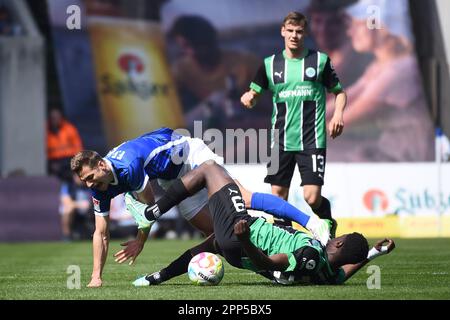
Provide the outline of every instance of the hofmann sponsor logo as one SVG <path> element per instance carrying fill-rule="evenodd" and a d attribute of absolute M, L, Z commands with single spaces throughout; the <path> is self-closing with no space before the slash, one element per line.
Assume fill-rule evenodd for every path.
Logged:
<path fill-rule="evenodd" d="M 307 87 L 308 88 L 297 88 L 294 90 L 284 90 L 280 92 L 279 91 L 278 97 L 284 99 L 292 97 L 305 97 L 313 95 L 313 91 L 315 91 L 311 88 Z"/>

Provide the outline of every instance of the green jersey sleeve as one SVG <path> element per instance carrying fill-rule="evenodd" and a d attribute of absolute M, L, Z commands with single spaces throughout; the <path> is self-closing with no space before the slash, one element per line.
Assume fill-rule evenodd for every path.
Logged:
<path fill-rule="evenodd" d="M 292 271 L 296 268 L 297 264 L 297 262 L 293 254 L 294 253 L 287 253 L 289 264 L 288 268 L 284 271 L 287 271 L 285 272 Z"/>

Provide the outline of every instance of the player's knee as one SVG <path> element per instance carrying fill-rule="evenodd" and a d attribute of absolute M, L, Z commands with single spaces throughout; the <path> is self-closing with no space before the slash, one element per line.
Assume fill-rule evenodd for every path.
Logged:
<path fill-rule="evenodd" d="M 205 173 L 211 173 L 211 171 L 215 169 L 218 164 L 213 160 L 206 160 L 196 169 L 199 171 L 201 171 Z"/>
<path fill-rule="evenodd" d="M 289 192 L 289 188 L 281 187 L 276 187 L 272 186 L 272 194 L 281 198 L 285 200 L 287 200 Z"/>
<path fill-rule="evenodd" d="M 209 159 L 202 163 L 202 167 L 203 166 L 208 168 L 209 167 L 215 167 L 219 165 L 214 161 L 215 160 Z"/>
<path fill-rule="evenodd" d="M 242 195 L 242 198 L 246 206 L 246 208 L 250 208 L 251 206 L 252 193 L 244 188 L 240 186 L 240 188 L 239 188 Z"/>

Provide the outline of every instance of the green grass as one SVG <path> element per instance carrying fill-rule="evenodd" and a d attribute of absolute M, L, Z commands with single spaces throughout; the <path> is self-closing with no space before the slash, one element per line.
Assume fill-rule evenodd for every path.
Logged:
<path fill-rule="evenodd" d="M 218 287 L 199 287 L 191 284 L 186 274 L 158 286 L 145 288 L 135 288 L 130 284 L 137 276 L 160 269 L 196 242 L 173 240 L 149 241 L 134 266 L 120 265 L 114 262 L 112 255 L 119 250 L 119 242 L 112 242 L 104 272 L 104 287 L 96 289 L 86 288 L 92 269 L 91 242 L 65 243 L 0 244 L 0 299 L 144 299 L 149 300 L 193 299 L 197 300 L 218 299 L 259 299 L 279 300 L 306 299 L 450 299 L 450 239 L 397 239 L 397 248 L 390 255 L 381 257 L 371 263 L 379 266 L 381 270 L 381 288 L 369 290 L 366 285 L 369 276 L 366 266 L 343 286 L 329 286 L 285 287 L 273 285 L 264 278 L 246 271 L 237 269 L 225 263 L 225 277 Z M 69 265 L 78 265 L 81 270 L 81 289 L 68 289 L 66 284 L 69 276 L 67 269 Z"/>

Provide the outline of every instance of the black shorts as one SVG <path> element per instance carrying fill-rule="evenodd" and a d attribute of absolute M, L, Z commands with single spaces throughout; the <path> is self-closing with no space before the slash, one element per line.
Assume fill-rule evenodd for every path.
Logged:
<path fill-rule="evenodd" d="M 221 255 L 234 267 L 241 268 L 241 257 L 245 255 L 240 242 L 234 234 L 234 225 L 241 220 L 247 220 L 250 226 L 256 219 L 248 214 L 238 186 L 234 183 L 230 183 L 225 186 L 215 193 L 210 197 L 208 206 L 213 219 L 215 239 L 215 245 Z"/>
<path fill-rule="evenodd" d="M 273 174 L 269 174 L 265 177 L 264 182 L 284 187 L 290 187 L 291 182 L 295 166 L 297 164 L 300 172 L 301 180 L 301 186 L 306 185 L 315 185 L 322 186 L 324 183 L 326 156 L 326 149 L 320 148 L 322 149 L 312 149 L 301 151 L 287 151 L 279 150 L 279 169 Z M 267 164 L 268 170 L 272 167 L 273 161 L 272 161 Z"/>

